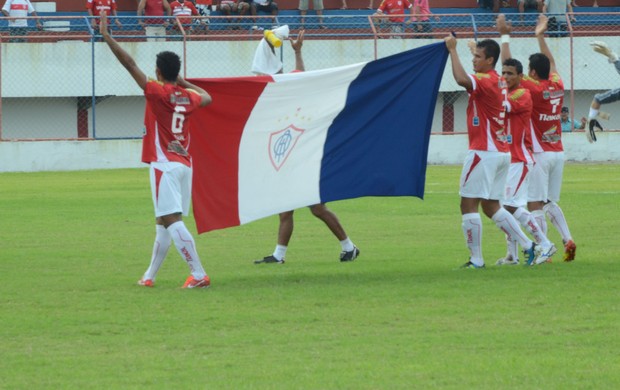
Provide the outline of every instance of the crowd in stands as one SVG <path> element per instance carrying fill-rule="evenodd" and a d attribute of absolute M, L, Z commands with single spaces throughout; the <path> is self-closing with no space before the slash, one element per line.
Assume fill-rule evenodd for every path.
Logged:
<path fill-rule="evenodd" d="M 247 15 L 252 16 L 250 25 L 252 30 L 262 30 L 268 21 L 270 26 L 278 24 L 277 17 L 280 11 L 277 2 L 272 0 L 136 0 L 137 22 L 151 40 L 162 40 L 168 30 L 172 30 L 173 34 L 190 33 L 198 33 L 209 30 L 209 19 L 203 17 L 213 15 L 221 15 L 229 17 L 218 21 L 233 30 L 242 28 L 241 20 L 248 24 Z M 377 16 L 382 16 L 397 30 L 402 30 L 404 23 L 421 33 L 431 32 L 431 18 L 435 18 L 430 10 L 435 0 L 369 0 L 367 8 Z M 528 13 L 545 13 L 550 15 L 549 31 L 566 31 L 566 26 L 554 19 L 553 15 L 573 12 L 576 6 L 598 7 L 599 0 L 476 0 L 482 12 L 499 13 L 501 8 L 505 14 L 507 8 L 512 8 L 522 16 Z M 10 18 L 7 25 L 11 35 L 26 35 L 28 29 L 33 30 L 25 18 L 29 15 L 38 16 L 30 0 L 6 0 L 1 10 L 5 16 Z M 85 4 L 85 14 L 91 16 L 90 23 L 94 32 L 98 30 L 98 16 L 103 12 L 111 16 L 117 28 L 123 28 L 121 18 L 115 18 L 118 14 L 116 0 L 83 0 Z M 327 29 L 323 19 L 324 4 L 322 0 L 298 0 L 299 23 L 298 27 L 302 29 L 306 27 L 305 22 L 308 10 L 313 10 L 316 15 L 313 19 L 312 28 Z M 346 0 L 340 0 L 340 12 L 363 12 L 363 10 L 350 11 Z M 38 29 L 42 29 L 41 21 L 37 18 L 32 22 Z M 259 14 L 270 18 L 256 18 Z M 365 4 L 365 0 L 357 5 Z"/>

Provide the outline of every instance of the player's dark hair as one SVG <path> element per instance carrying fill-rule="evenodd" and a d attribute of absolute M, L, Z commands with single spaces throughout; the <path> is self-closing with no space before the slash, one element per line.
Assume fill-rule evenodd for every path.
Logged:
<path fill-rule="evenodd" d="M 156 65 L 160 72 L 164 80 L 171 82 L 176 82 L 178 76 L 180 71 L 181 63 L 179 56 L 176 53 L 168 51 L 164 51 L 157 54 Z"/>
<path fill-rule="evenodd" d="M 518 60 L 517 59 L 509 58 L 503 62 L 503 66 L 510 66 L 515 67 L 518 75 L 522 74 L 523 72 L 523 67 L 522 63 Z"/>
<path fill-rule="evenodd" d="M 484 50 L 485 56 L 487 58 L 493 57 L 493 67 L 495 67 L 500 55 L 500 48 L 499 44 L 495 41 L 491 39 L 484 39 L 477 43 L 476 47 Z"/>
<path fill-rule="evenodd" d="M 529 58 L 529 70 L 535 70 L 539 78 L 546 80 L 549 78 L 550 70 L 550 63 L 549 58 L 545 55 L 541 53 L 534 53 Z"/>

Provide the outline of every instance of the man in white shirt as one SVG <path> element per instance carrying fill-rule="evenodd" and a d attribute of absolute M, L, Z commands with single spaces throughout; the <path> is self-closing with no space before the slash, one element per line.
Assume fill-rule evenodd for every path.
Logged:
<path fill-rule="evenodd" d="M 42 25 L 34 8 L 29 0 L 7 0 L 2 8 L 2 12 L 6 17 L 15 18 L 25 18 L 23 19 L 10 19 L 9 24 L 10 36 L 25 36 L 28 31 L 28 20 L 26 18 L 30 12 L 31 14 L 36 17 L 36 25 L 38 29 L 42 29 Z M 24 39 L 11 39 L 10 42 L 24 42 Z"/>

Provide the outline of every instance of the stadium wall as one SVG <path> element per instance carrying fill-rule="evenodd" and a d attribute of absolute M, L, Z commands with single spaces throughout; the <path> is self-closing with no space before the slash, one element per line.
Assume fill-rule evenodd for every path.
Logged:
<path fill-rule="evenodd" d="M 131 168 L 146 167 L 140 162 L 141 150 L 141 140 L 85 140 L 83 141 L 32 141 L 0 142 L 0 172 L 70 171 L 77 170 Z M 563 141 L 567 160 L 578 162 L 620 162 L 620 132 L 605 132 L 597 134 L 598 142 L 591 144 L 587 142 L 584 132 L 577 132 L 563 134 Z M 431 136 L 428 160 L 429 164 L 461 164 L 467 151 L 467 134 L 436 134 Z"/>
<path fill-rule="evenodd" d="M 98 100 L 95 114 L 88 105 L 87 116 L 88 138 L 114 138 L 121 134 L 125 137 L 138 137 L 142 134 L 144 102 L 140 90 L 128 74 L 111 54 L 105 44 L 76 41 L 54 43 L 16 44 L 2 46 L 2 139 L 45 138 L 75 138 L 78 134 L 79 121 L 76 100 L 89 99 L 94 88 Z M 564 77 L 567 90 L 572 87 L 579 92 L 573 97 L 575 118 L 579 118 L 586 114 L 593 94 L 620 84 L 620 80 L 611 66 L 599 55 L 592 56 L 588 37 L 576 37 L 574 41 L 573 66 L 571 70 L 568 38 L 548 39 L 550 47 L 557 59 L 559 70 Z M 248 75 L 256 41 L 191 42 L 187 43 L 186 57 L 187 77 L 219 77 Z M 304 45 L 304 55 L 307 69 L 318 69 L 371 60 L 374 56 L 373 40 L 308 40 Z M 180 42 L 153 43 L 147 42 L 123 42 L 123 46 L 136 58 L 140 67 L 150 73 L 156 53 L 162 50 L 180 51 Z M 442 108 L 451 91 L 463 91 L 454 81 L 448 64 L 443 76 L 432 128 L 433 133 L 443 132 Z M 379 57 L 435 42 L 431 40 L 379 40 L 378 49 Z M 468 98 L 462 92 L 454 103 L 454 126 L 449 131 L 465 131 L 464 117 Z M 532 47 L 536 46 L 535 39 L 521 38 L 512 41 L 512 51 L 516 58 L 527 60 Z M 612 114 L 612 120 L 605 126 L 611 129 L 620 129 L 620 105 L 609 105 L 604 108 Z M 472 58 L 463 39 L 458 46 L 466 68 L 470 68 L 467 58 Z M 291 50 L 283 50 L 285 71 L 292 69 L 294 62 Z M 17 82 L 11 75 L 28 74 Z M 570 107 L 571 101 L 568 95 L 564 103 Z M 570 72 L 574 71 L 574 79 L 571 83 Z M 92 131 L 95 122 L 96 134 Z"/>

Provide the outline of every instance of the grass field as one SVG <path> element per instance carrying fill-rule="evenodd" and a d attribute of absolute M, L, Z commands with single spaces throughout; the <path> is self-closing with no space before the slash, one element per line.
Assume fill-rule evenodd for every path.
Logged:
<path fill-rule="evenodd" d="M 620 165 L 566 165 L 562 205 L 578 247 L 576 262 L 564 264 L 557 255 L 553 263 L 535 267 L 494 267 L 495 260 L 505 254 L 504 237 L 485 219 L 483 243 L 487 270 L 459 270 L 468 257 L 460 225 L 458 190 L 459 167 L 429 166 L 425 201 L 412 198 L 366 198 L 330 204 L 363 254 L 353 263 L 338 262 L 340 246 L 324 225 L 303 208 L 296 213 L 296 228 L 284 265 L 253 265 L 251 261 L 269 254 L 275 244 L 277 217 L 272 217 L 244 226 L 196 236 L 199 252 L 213 282 L 209 290 L 180 290 L 189 270 L 172 247 L 153 290 L 135 285 L 148 265 L 155 230 L 146 169 L 130 170 L 0 174 L 0 389 L 156 388 L 253 389 L 616 389 L 620 388 L 620 252 L 619 229 Z M 562 242 L 550 223 L 550 237 L 558 246 Z M 195 231 L 193 218 L 185 220 L 191 231 Z"/>

